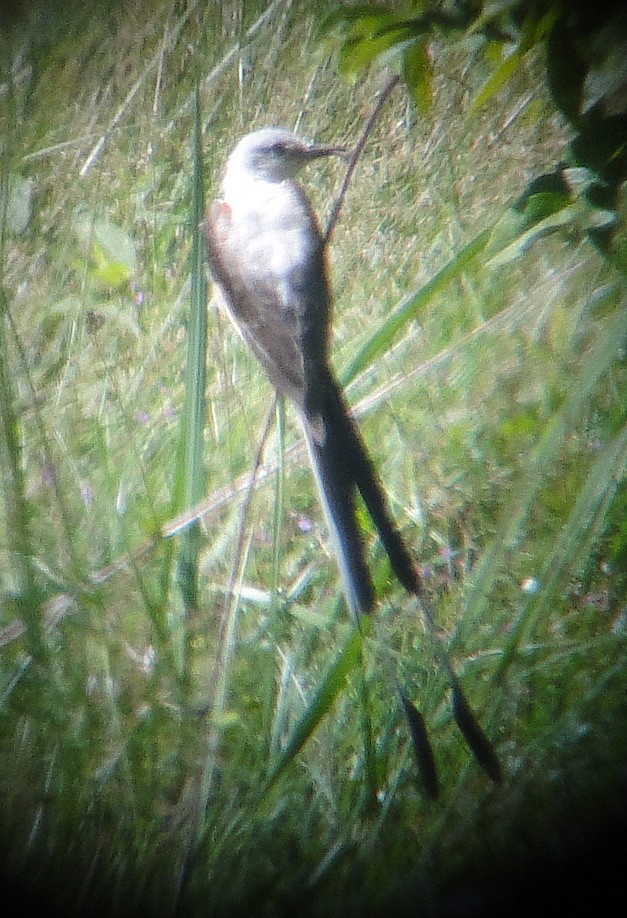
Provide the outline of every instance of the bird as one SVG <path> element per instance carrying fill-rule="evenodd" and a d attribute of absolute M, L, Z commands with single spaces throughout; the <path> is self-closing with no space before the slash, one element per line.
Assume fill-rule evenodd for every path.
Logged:
<path fill-rule="evenodd" d="M 357 514 L 357 495 L 361 495 L 387 554 L 394 573 L 406 590 L 417 598 L 428 630 L 434 635 L 437 631 L 414 559 L 392 517 L 381 482 L 331 365 L 329 352 L 332 305 L 326 258 L 327 237 L 323 234 L 310 201 L 297 178 L 302 168 L 319 159 L 347 152 L 340 147 L 309 142 L 283 127 L 265 127 L 246 134 L 228 156 L 218 199 L 211 205 L 202 224 L 209 266 L 230 319 L 267 374 L 276 391 L 293 404 L 300 422 L 329 528 L 334 542 L 347 605 L 357 625 L 375 608 L 376 595 Z M 501 782 L 500 762 L 469 705 L 444 649 L 439 656 L 452 688 L 453 716 L 475 758 L 493 781 Z M 399 683 L 398 692 L 426 790 L 433 798 L 439 794 L 436 768 L 423 717 Z"/>
<path fill-rule="evenodd" d="M 381 482 L 330 363 L 331 292 L 328 277 L 325 240 L 313 208 L 297 176 L 304 166 L 322 158 L 346 153 L 342 147 L 309 142 L 283 127 L 264 127 L 244 135 L 227 158 L 219 198 L 210 206 L 202 227 L 205 236 L 209 266 L 230 319 L 267 374 L 276 391 L 292 403 L 300 421 L 325 515 L 334 542 L 347 605 L 357 621 L 375 606 L 375 590 L 367 562 L 364 538 L 357 518 L 356 499 L 359 492 L 377 530 L 396 576 L 410 593 L 419 593 L 420 583 L 416 565 L 391 516 Z"/>

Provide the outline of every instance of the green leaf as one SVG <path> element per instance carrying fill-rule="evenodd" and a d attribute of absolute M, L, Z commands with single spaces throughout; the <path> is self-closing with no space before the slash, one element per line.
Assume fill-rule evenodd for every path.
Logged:
<path fill-rule="evenodd" d="M 528 227 L 533 226 L 549 216 L 558 212 L 568 206 L 570 202 L 569 196 L 559 192 L 542 192 L 532 195 L 525 201 L 523 210 L 524 224 Z"/>
<path fill-rule="evenodd" d="M 374 11 L 373 6 L 360 12 L 350 20 L 351 24 L 348 34 L 350 38 L 358 39 L 376 38 L 405 20 L 403 13 L 395 13 L 388 11 Z"/>
<path fill-rule="evenodd" d="M 519 49 L 515 49 L 503 62 L 495 71 L 484 84 L 480 91 L 473 101 L 471 108 L 474 110 L 478 109 L 494 96 L 494 95 L 512 76 L 518 69 L 521 63 L 523 55 Z"/>
<path fill-rule="evenodd" d="M 136 256 L 135 243 L 129 234 L 114 222 L 107 219 L 99 219 L 93 224 L 93 247 L 100 253 L 100 257 L 112 263 L 116 263 L 125 268 L 129 277 L 136 272 Z"/>
<path fill-rule="evenodd" d="M 402 49 L 401 44 L 411 37 L 411 30 L 405 26 L 395 26 L 380 33 L 366 37 L 361 36 L 348 38 L 340 50 L 339 71 L 344 74 L 351 74 L 363 70 L 371 63 L 386 52 L 392 49 L 399 54 Z"/>
<path fill-rule="evenodd" d="M 85 257 L 90 260 L 91 277 L 101 286 L 111 289 L 117 289 L 127 284 L 136 273 L 137 269 L 136 258 L 136 249 L 134 241 L 128 233 L 114 222 L 106 218 L 96 218 L 78 209 L 72 227 Z"/>
<path fill-rule="evenodd" d="M 128 283 L 132 277 L 132 273 L 127 263 L 110 258 L 105 250 L 96 242 L 93 243 L 92 254 L 95 265 L 93 271 L 93 276 L 104 286 L 113 289 L 117 289 Z"/>
<path fill-rule="evenodd" d="M 552 27 L 558 14 L 558 5 L 551 6 L 546 13 L 538 18 L 538 8 L 532 4 L 524 22 L 514 49 L 485 83 L 473 103 L 472 108 L 476 110 L 486 102 L 516 73 L 528 51 L 536 45 L 544 40 Z M 497 4 L 489 3 L 486 11 L 480 15 L 473 25 L 472 31 L 484 31 L 487 35 L 491 23 L 508 13 L 509 8 L 520 6 L 516 1 L 507 0 Z M 502 49 L 504 43 L 499 42 Z"/>
<path fill-rule="evenodd" d="M 420 111 L 425 113 L 430 110 L 432 103 L 432 84 L 433 70 L 432 61 L 425 40 L 417 40 L 409 44 L 405 49 L 402 56 L 402 74 L 412 99 Z"/>
<path fill-rule="evenodd" d="M 580 212 L 580 208 L 576 205 L 570 205 L 557 212 L 552 213 L 544 219 L 534 223 L 531 228 L 522 233 L 510 244 L 506 246 L 486 262 L 486 268 L 492 269 L 506 265 L 521 257 L 535 241 L 557 230 L 575 222 L 575 218 Z"/>

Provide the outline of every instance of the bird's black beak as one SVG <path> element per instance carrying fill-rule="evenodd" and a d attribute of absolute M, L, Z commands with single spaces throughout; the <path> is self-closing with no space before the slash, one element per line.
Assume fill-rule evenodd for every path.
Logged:
<path fill-rule="evenodd" d="M 304 150 L 304 155 L 308 160 L 337 155 L 341 157 L 347 157 L 349 150 L 345 147 L 320 144 L 312 144 Z"/>

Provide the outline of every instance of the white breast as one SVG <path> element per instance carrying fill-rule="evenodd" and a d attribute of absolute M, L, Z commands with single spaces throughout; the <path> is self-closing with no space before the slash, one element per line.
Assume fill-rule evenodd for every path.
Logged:
<path fill-rule="evenodd" d="M 232 242 L 253 265 L 272 275 L 279 281 L 307 263 L 315 254 L 318 239 L 317 230 L 303 194 L 296 182 L 289 180 L 278 182 L 258 177 L 248 177 L 240 171 L 234 176 L 230 176 L 228 170 L 223 185 L 223 198 L 230 208 L 231 216 Z"/>

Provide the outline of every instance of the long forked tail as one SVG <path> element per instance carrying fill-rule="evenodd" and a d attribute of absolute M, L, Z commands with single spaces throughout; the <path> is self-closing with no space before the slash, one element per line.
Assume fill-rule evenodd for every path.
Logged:
<path fill-rule="evenodd" d="M 348 603 L 354 616 L 371 611 L 374 604 L 374 588 L 366 562 L 363 542 L 356 517 L 355 500 L 358 489 L 377 529 L 395 574 L 407 591 L 418 598 L 425 624 L 432 637 L 436 639 L 436 627 L 413 560 L 389 513 L 384 492 L 355 422 L 346 407 L 339 386 L 329 373 L 323 407 L 325 434 L 322 444 L 305 428 L 307 443 L 327 519 L 334 536 Z M 453 692 L 453 716 L 475 758 L 492 780 L 498 783 L 501 779 L 500 764 L 492 745 L 484 733 L 464 695 L 458 678 L 444 649 L 437 642 L 441 664 L 448 676 Z M 437 781 L 430 747 L 423 718 L 401 689 L 400 696 L 410 728 L 419 766 L 431 796 L 437 795 Z"/>

